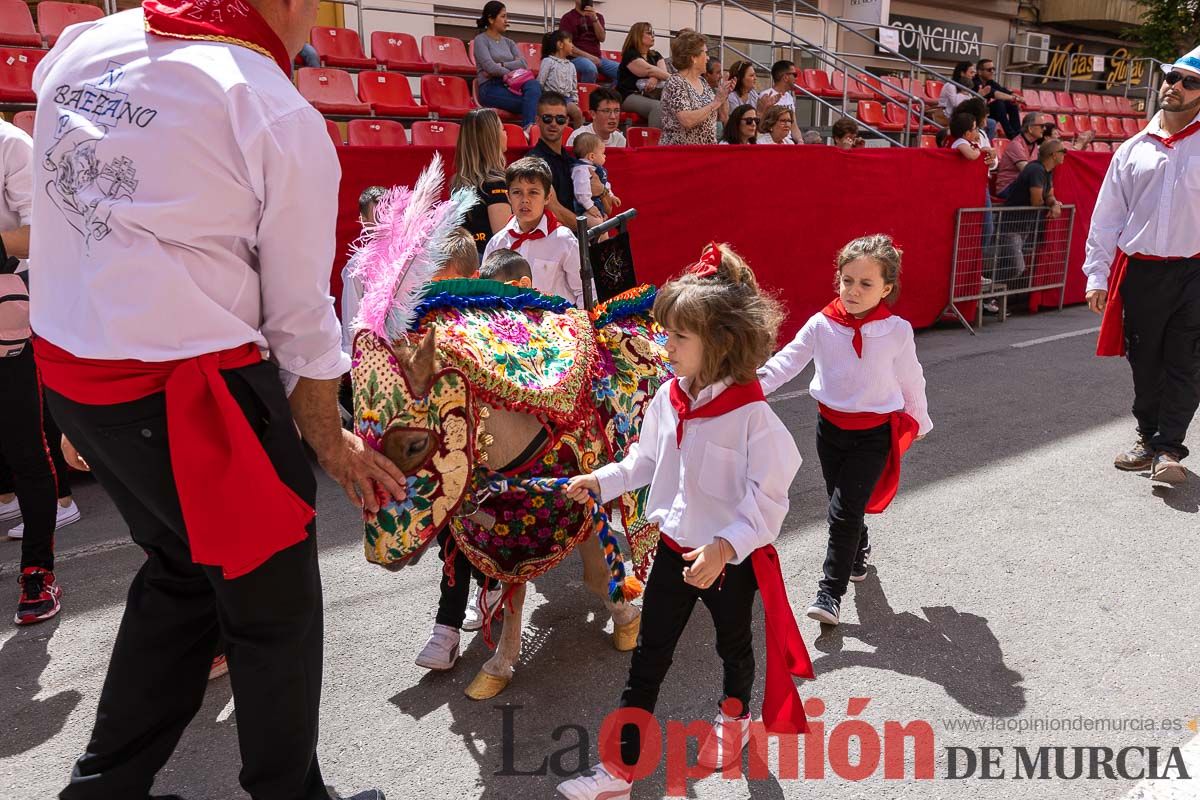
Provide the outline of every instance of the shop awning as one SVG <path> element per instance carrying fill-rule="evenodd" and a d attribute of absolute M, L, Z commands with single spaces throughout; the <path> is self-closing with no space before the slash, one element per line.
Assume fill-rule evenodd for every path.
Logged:
<path fill-rule="evenodd" d="M 1140 24 L 1143 11 L 1139 3 L 1129 0 L 1043 0 L 1040 18 L 1043 23 L 1067 23 L 1110 31 L 1118 31 L 1133 25 Z"/>

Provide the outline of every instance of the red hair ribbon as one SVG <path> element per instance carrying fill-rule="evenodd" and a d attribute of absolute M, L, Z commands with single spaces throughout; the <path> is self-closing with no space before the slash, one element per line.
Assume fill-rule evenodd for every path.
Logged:
<path fill-rule="evenodd" d="M 716 242 L 710 242 L 704 249 L 699 260 L 688 267 L 684 272 L 701 277 L 711 277 L 717 274 L 722 258 L 721 252 Z"/>

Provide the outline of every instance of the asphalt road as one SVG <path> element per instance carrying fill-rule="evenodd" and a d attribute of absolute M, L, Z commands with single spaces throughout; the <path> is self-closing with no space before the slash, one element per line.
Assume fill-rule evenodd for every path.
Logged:
<path fill-rule="evenodd" d="M 1197 586 L 1200 477 L 1173 489 L 1154 487 L 1146 475 L 1116 472 L 1110 459 L 1132 442 L 1131 385 L 1125 362 L 1092 357 L 1096 318 L 1079 308 L 989 325 L 976 337 L 951 327 L 918 336 L 936 429 L 906 457 L 901 494 L 886 514 L 871 520 L 876 567 L 844 599 L 842 626 L 829 631 L 800 618 L 818 678 L 800 687 L 804 698 L 821 700 L 823 734 L 804 746 L 798 780 L 781 771 L 761 779 L 710 777 L 687 786 L 693 798 L 996 798 L 1200 798 L 1200 749 L 1193 729 L 1200 714 Z M 460 663 L 448 674 L 430 674 L 412 664 L 433 623 L 439 564 L 434 557 L 395 575 L 364 562 L 355 513 L 325 478 L 318 502 L 327 630 L 320 758 L 327 782 L 345 793 L 376 785 L 395 798 L 550 798 L 558 777 L 530 773 L 555 752 L 568 770 L 579 761 L 580 732 L 586 732 L 589 762 L 596 757 L 596 730 L 619 696 L 629 657 L 610 648 L 603 608 L 584 590 L 577 558 L 536 582 L 528 595 L 523 656 L 511 687 L 493 702 L 474 703 L 462 691 L 488 654 L 480 636 L 466 633 Z M 66 592 L 61 617 L 33 629 L 0 629 L 0 799 L 32 800 L 56 796 L 87 739 L 128 582 L 142 558 L 104 494 L 91 482 L 76 491 L 84 520 L 59 533 L 57 575 Z M 815 404 L 805 394 L 807 375 L 788 386 L 772 401 L 805 455 L 779 545 L 792 606 L 801 612 L 811 598 L 823 559 L 825 499 L 814 443 Z M 155 788 L 194 800 L 240 799 L 236 718 L 228 678 L 211 682 L 206 700 Z M 1190 780 L 1151 781 L 1087 776 L 1090 753 L 1082 751 L 1084 778 L 1057 777 L 1051 749 L 1047 778 L 1014 777 L 1021 765 L 1019 748 L 1062 747 L 1068 777 L 1078 747 L 1157 747 L 1160 773 L 1176 746 Z M 710 621 L 699 611 L 682 639 L 658 708 L 663 719 L 702 720 L 712 716 L 721 678 Z M 896 753 L 886 722 L 927 723 L 933 777 L 918 779 L 912 741 L 905 753 L 903 779 L 885 777 L 884 760 L 870 770 L 873 752 Z M 15 605 L 19 544 L 0 540 L 0 580 Z M 662 767 L 633 791 L 637 799 L 664 797 L 667 772 Z M 866 730 L 866 779 L 846 779 L 860 759 L 859 741 L 845 735 Z M 1004 778 L 981 779 L 984 746 L 1004 749 L 991 755 Z M 977 762 L 972 777 L 950 777 L 949 747 L 960 776 L 971 752 Z M 762 698 L 763 636 L 756 635 L 759 675 L 755 697 Z M 1136 773 L 1147 760 L 1139 752 L 1128 757 L 1126 773 Z M 850 698 L 870 698 L 865 708 L 848 708 Z M 850 717 L 869 724 L 838 728 Z"/>

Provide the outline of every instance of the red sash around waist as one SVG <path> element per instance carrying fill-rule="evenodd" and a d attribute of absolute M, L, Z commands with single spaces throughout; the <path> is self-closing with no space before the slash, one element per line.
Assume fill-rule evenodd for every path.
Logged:
<path fill-rule="evenodd" d="M 902 456 L 915 440 L 919 430 L 919 423 L 910 415 L 902 411 L 887 413 L 861 412 L 843 412 L 819 403 L 819 413 L 828 421 L 845 430 L 866 430 L 891 422 L 891 448 L 883 471 L 866 506 L 866 513 L 877 514 L 885 510 L 898 491 Z"/>
<path fill-rule="evenodd" d="M 1129 260 L 1134 259 L 1149 261 L 1167 261 L 1184 260 L 1200 258 L 1200 254 L 1189 257 L 1163 257 L 1140 254 L 1128 255 L 1118 249 L 1109 277 L 1106 305 L 1102 317 L 1096 352 L 1096 356 L 1124 356 L 1126 352 L 1123 328 L 1123 301 L 1120 291 L 1121 286 L 1126 276 Z"/>
<path fill-rule="evenodd" d="M 192 358 L 163 362 L 79 358 L 42 338 L 34 338 L 34 352 L 45 386 L 69 399 L 86 405 L 110 405 L 130 402 L 164 391 L 171 464 L 193 562 L 220 567 L 227 580 L 246 575 L 279 551 L 304 540 L 315 510 L 283 483 L 219 371 L 249 366 L 262 361 L 258 348 L 252 344 Z"/>

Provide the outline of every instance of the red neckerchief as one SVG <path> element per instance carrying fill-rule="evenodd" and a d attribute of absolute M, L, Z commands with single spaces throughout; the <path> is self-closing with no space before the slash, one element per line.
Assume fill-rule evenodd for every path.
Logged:
<path fill-rule="evenodd" d="M 560 226 L 552 213 L 547 212 L 543 215 L 546 221 L 546 231 L 540 230 L 540 225 L 528 233 L 522 233 L 518 227 L 512 231 L 513 240 L 509 248 L 515 251 L 519 249 L 521 245 L 528 241 L 535 241 L 544 238 Z"/>
<path fill-rule="evenodd" d="M 863 339 L 860 329 L 869 322 L 885 319 L 893 315 L 889 308 L 882 302 L 864 317 L 860 319 L 847 312 L 840 298 L 835 299 L 820 312 L 833 322 L 853 329 L 853 348 L 861 360 L 863 347 Z"/>
<path fill-rule="evenodd" d="M 1197 118 L 1182 129 L 1174 134 L 1165 137 L 1158 133 L 1147 131 L 1147 135 L 1160 141 L 1169 149 L 1173 149 L 1174 144 L 1200 132 L 1200 118 Z"/>
<path fill-rule="evenodd" d="M 142 0 L 146 31 L 160 36 L 188 40 L 204 40 L 235 44 L 253 50 L 273 59 L 287 76 L 291 76 L 292 58 L 280 38 L 260 14 L 245 0 Z"/>
<path fill-rule="evenodd" d="M 681 446 L 685 421 L 696 418 L 704 418 L 720 416 L 747 404 L 766 400 L 758 380 L 742 384 L 732 384 L 713 399 L 696 408 L 691 407 L 691 398 L 681 386 L 677 378 L 670 385 L 670 402 L 678 414 L 677 432 L 677 447 Z"/>

